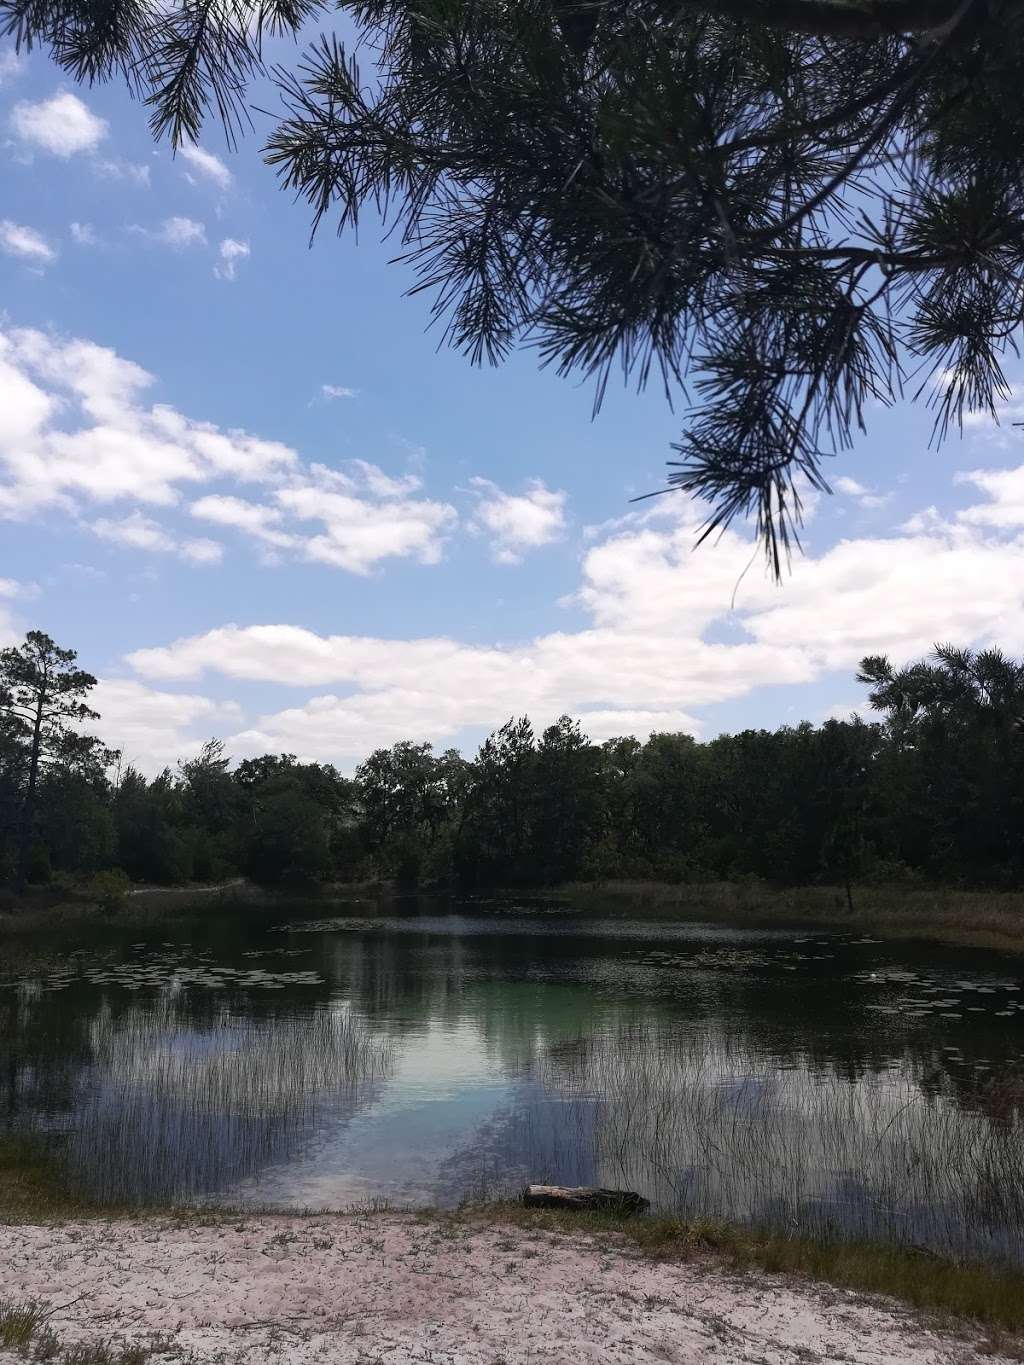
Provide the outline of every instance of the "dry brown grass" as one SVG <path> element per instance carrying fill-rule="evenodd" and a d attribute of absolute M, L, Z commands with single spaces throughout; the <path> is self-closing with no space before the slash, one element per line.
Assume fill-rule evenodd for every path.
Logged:
<path fill-rule="evenodd" d="M 888 937 L 901 937 L 1020 952 L 1024 951 L 1024 891 L 977 891 L 903 884 L 855 887 L 853 891 L 854 913 L 848 911 L 845 888 L 827 886 L 776 888 L 756 881 L 696 884 L 610 881 L 572 884 L 558 888 L 558 894 L 587 910 L 625 912 L 758 926 L 802 924 L 878 933 Z"/>

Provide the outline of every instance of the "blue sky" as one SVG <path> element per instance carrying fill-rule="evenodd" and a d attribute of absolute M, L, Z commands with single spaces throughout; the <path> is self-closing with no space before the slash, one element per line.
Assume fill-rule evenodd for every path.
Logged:
<path fill-rule="evenodd" d="M 528 352 L 496 370 L 475 370 L 428 331 L 429 299 L 402 297 L 412 278 L 367 219 L 357 238 L 327 229 L 310 245 L 308 211 L 281 192 L 258 155 L 263 125 L 232 155 L 212 127 L 197 154 L 176 156 L 150 142 L 143 111 L 116 86 L 76 89 L 41 54 L 22 60 L 0 50 L 0 271 L 3 289 L 0 319 L 0 632 L 6 640 L 37 624 L 71 647 L 97 676 L 102 735 L 151 772 L 218 733 L 236 756 L 279 749 L 351 766 L 372 747 L 408 736 L 468 750 L 512 713 L 529 712 L 539 727 L 568 710 L 595 736 L 680 728 L 701 734 L 842 713 L 864 700 L 852 673 L 866 651 L 914 658 L 936 641 L 999 642 L 1020 653 L 1024 603 L 1024 438 L 1014 431 L 1015 396 L 999 429 L 980 419 L 939 451 L 929 450 L 930 414 L 909 407 L 873 413 L 870 434 L 830 469 L 836 495 L 813 502 L 802 557 L 781 587 L 766 578 L 753 548 L 745 527 L 693 552 L 700 511 L 677 496 L 630 506 L 629 497 L 659 487 L 679 422 L 659 393 L 610 389 L 601 415 L 591 421 L 593 390 L 540 371 Z"/>

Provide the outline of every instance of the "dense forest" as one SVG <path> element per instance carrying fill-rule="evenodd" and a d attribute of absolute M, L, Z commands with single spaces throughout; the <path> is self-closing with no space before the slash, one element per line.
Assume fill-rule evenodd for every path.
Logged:
<path fill-rule="evenodd" d="M 878 721 L 851 719 L 723 735 L 702 743 L 680 732 L 592 743 L 568 715 L 538 735 L 527 718 L 511 719 L 486 740 L 474 758 L 409 741 L 372 752 L 350 778 L 332 767 L 283 754 L 233 761 L 219 740 L 209 740 L 196 756 L 149 779 L 88 733 L 99 719 L 86 700 L 96 680 L 77 667 L 76 655 L 33 631 L 21 646 L 0 651 L 0 880 L 9 884 L 122 879 L 167 885 L 244 876 L 269 885 L 392 878 L 472 887 L 526 885 L 609 878 L 703 881 L 757 877 L 789 885 L 911 878 L 991 886 L 1016 886 L 1024 876 L 1024 667 L 996 650 L 977 652 L 941 646 L 930 659 L 896 669 L 884 656 L 865 658 L 858 674 Z"/>

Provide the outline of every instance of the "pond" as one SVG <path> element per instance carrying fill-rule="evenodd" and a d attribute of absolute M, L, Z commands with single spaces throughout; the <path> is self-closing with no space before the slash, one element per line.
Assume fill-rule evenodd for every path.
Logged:
<path fill-rule="evenodd" d="M 952 1255 L 971 1254 L 1024 1265 L 1024 962 L 971 950 L 885 942 L 860 934 L 647 921 L 531 900 L 447 903 L 414 899 L 318 904 L 286 921 L 253 912 L 154 929 L 105 930 L 60 958 L 21 968 L 0 958 L 0 1125 L 59 1134 L 66 1158 L 88 1190 L 116 1199 L 339 1209 L 376 1200 L 398 1205 L 446 1205 L 514 1192 L 528 1180 L 627 1187 L 648 1196 L 655 1208 L 810 1233 L 879 1237 Z"/>

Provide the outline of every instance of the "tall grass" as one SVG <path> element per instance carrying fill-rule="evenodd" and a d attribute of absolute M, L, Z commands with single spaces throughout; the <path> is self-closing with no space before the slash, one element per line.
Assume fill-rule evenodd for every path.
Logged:
<path fill-rule="evenodd" d="M 262 1168 L 291 1156 L 312 1136 L 323 1113 L 344 1121 L 372 1099 L 392 1067 L 392 1046 L 371 1036 L 343 1010 L 324 1007 L 300 1016 L 263 1020 L 225 1014 L 210 1027 L 198 1032 L 167 1000 L 158 1009 L 141 1008 L 107 1027 L 98 1026 L 87 1098 L 76 1110 L 67 1150 L 68 1166 L 77 1180 L 104 1201 L 162 1203 L 193 1199 L 254 1177 Z"/>
<path fill-rule="evenodd" d="M 661 1210 L 689 1219 L 713 1218 L 785 1235 L 882 1241 L 956 1258 L 973 1256 L 1024 1266 L 1024 1118 L 1015 1103 L 998 1105 L 998 1117 L 963 1110 L 950 1095 L 926 1092 L 906 1067 L 848 1082 L 831 1073 L 818 1077 L 804 1070 L 782 1070 L 722 1043 L 670 1038 L 641 1022 L 606 1037 L 588 1039 L 541 1062 L 540 1079 L 563 1106 L 560 1122 L 566 1138 L 588 1149 L 596 1182 L 639 1190 Z"/>

